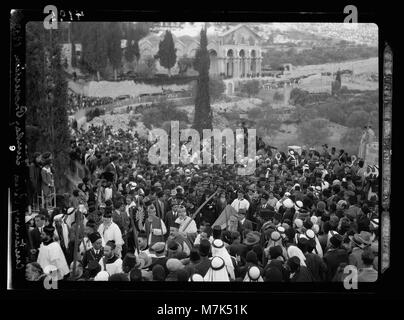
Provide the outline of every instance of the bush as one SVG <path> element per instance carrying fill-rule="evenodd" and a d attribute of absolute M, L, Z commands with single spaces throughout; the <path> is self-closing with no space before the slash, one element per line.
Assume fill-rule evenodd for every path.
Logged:
<path fill-rule="evenodd" d="M 273 98 L 275 101 L 279 101 L 283 100 L 284 96 L 284 94 L 283 94 L 278 91 L 276 91 Z"/>
<path fill-rule="evenodd" d="M 171 121 L 178 121 L 186 123 L 189 123 L 188 117 L 187 113 L 183 111 L 177 110 L 174 104 L 166 101 L 162 101 L 146 110 L 143 115 L 143 122 L 146 127 L 150 129 L 152 126 L 161 128 L 164 122 Z"/>
<path fill-rule="evenodd" d="M 209 81 L 209 92 L 210 98 L 212 103 L 220 99 L 225 91 L 226 87 L 224 82 L 222 79 L 214 78 L 210 78 Z M 193 81 L 195 82 L 192 85 L 192 93 L 194 98 L 196 97 L 197 83 L 197 81 Z M 189 79 L 195 79 L 195 77 L 189 77 Z"/>
<path fill-rule="evenodd" d="M 85 115 L 86 117 L 87 122 L 89 122 L 96 117 L 98 117 L 105 114 L 105 110 L 97 108 L 93 109 L 91 109 L 87 111 Z"/>
<path fill-rule="evenodd" d="M 300 137 L 300 141 L 304 144 L 306 144 L 310 147 L 315 147 L 327 142 L 328 139 L 332 134 L 329 128 L 329 121 L 325 119 L 318 118 L 303 122 L 298 126 L 298 136 Z"/>
<path fill-rule="evenodd" d="M 259 81 L 257 80 L 253 80 L 249 81 L 245 82 L 247 83 L 242 84 L 240 90 L 241 92 L 247 94 L 249 98 L 250 97 L 259 93 L 260 88 Z"/>

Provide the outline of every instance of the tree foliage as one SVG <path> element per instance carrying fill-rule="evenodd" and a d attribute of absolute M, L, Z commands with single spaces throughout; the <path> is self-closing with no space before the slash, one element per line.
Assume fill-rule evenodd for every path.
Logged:
<path fill-rule="evenodd" d="M 297 52 L 294 48 L 284 51 L 273 49 L 268 50 L 264 55 L 262 64 L 271 66 L 272 69 L 280 69 L 282 64 L 289 63 L 293 65 L 308 65 L 317 64 L 332 63 L 360 59 L 365 59 L 378 56 L 378 48 L 366 46 L 347 47 L 346 45 L 338 45 L 333 47 L 327 48 L 318 47 Z"/>
<path fill-rule="evenodd" d="M 329 128 L 329 121 L 321 118 L 311 119 L 312 120 L 302 122 L 298 127 L 298 136 L 300 141 L 305 144 L 309 147 L 317 147 L 324 143 L 327 143 L 328 138 L 332 135 L 332 133 Z"/>
<path fill-rule="evenodd" d="M 107 65 L 108 61 L 108 46 L 105 35 L 107 33 L 105 23 L 101 22 L 86 22 L 87 29 L 82 36 L 82 55 L 81 64 L 83 68 L 92 74 L 96 74 L 99 81 L 100 79 L 100 74 Z"/>
<path fill-rule="evenodd" d="M 170 31 L 168 29 L 165 34 L 164 38 L 159 44 L 159 49 L 156 58 L 159 59 L 160 65 L 168 70 L 169 77 L 171 75 L 171 71 L 169 70 L 175 66 L 177 57 L 176 56 L 176 50 L 174 43 L 173 37 Z"/>
<path fill-rule="evenodd" d="M 245 93 L 250 97 L 258 94 L 260 89 L 259 81 L 257 80 L 250 80 L 252 81 L 248 81 L 242 84 L 240 90 L 243 93 Z"/>
<path fill-rule="evenodd" d="M 184 55 L 184 56 L 178 59 L 178 63 L 179 73 L 181 75 L 187 74 L 186 73 L 188 69 L 188 68 L 192 67 L 193 63 L 193 59 L 189 57 L 186 55 Z"/>
<path fill-rule="evenodd" d="M 114 70 L 115 78 L 116 80 L 117 73 L 116 71 L 121 67 L 122 57 L 121 40 L 122 36 L 122 32 L 120 26 L 118 22 L 109 22 L 107 26 L 107 52 L 109 61 L 112 66 Z"/>
<path fill-rule="evenodd" d="M 354 111 L 347 119 L 347 125 L 352 128 L 359 127 L 363 128 L 366 124 L 367 125 L 370 118 L 368 113 L 364 111 Z"/>
<path fill-rule="evenodd" d="M 194 69 L 199 72 L 199 76 L 197 82 L 197 90 L 195 100 L 195 106 L 194 121 L 193 126 L 201 135 L 203 129 L 212 129 L 212 112 L 210 104 L 209 79 L 209 74 L 210 60 L 209 53 L 207 49 L 207 39 L 206 30 L 202 28 L 200 35 L 200 45 L 195 55 L 194 64 Z"/>
<path fill-rule="evenodd" d="M 27 106 L 28 111 L 26 119 L 27 133 L 27 140 L 30 144 L 28 147 L 29 154 L 36 151 L 41 152 L 50 151 L 54 156 L 53 164 L 56 172 L 55 177 L 55 184 L 57 191 L 64 192 L 67 188 L 68 182 L 65 177 L 65 170 L 69 161 L 70 137 L 66 108 L 67 102 L 67 83 L 64 77 L 63 68 L 61 58 L 60 38 L 61 36 L 60 31 L 56 30 L 49 31 L 44 29 L 42 22 L 28 22 L 26 29 L 27 75 L 26 73 Z"/>
<path fill-rule="evenodd" d="M 209 81 L 209 92 L 211 101 L 214 102 L 221 98 L 226 89 L 224 81 L 221 79 L 214 78 L 210 78 Z M 196 97 L 197 92 L 198 88 L 196 80 L 193 84 L 192 89 L 193 97 Z"/>
<path fill-rule="evenodd" d="M 183 123 L 189 123 L 187 113 L 183 111 L 177 110 L 175 106 L 172 102 L 163 101 L 146 110 L 143 115 L 143 122 L 146 127 L 150 129 L 154 126 L 155 127 L 162 128 L 163 124 L 169 121 L 179 121 Z"/>

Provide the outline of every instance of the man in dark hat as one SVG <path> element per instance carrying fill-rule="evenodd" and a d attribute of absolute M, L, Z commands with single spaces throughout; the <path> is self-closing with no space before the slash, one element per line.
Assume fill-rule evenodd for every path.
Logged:
<path fill-rule="evenodd" d="M 100 234 L 97 232 L 88 235 L 89 240 L 91 241 L 92 247 L 91 249 L 86 251 L 82 260 L 83 268 L 86 269 L 90 261 L 96 261 L 98 262 L 103 256 L 102 238 Z"/>
<path fill-rule="evenodd" d="M 55 229 L 53 226 L 45 226 L 41 234 L 42 243 L 39 249 L 38 259 L 37 262 L 41 265 L 42 269 L 50 265 L 52 265 L 56 267 L 58 271 L 58 279 L 61 280 L 66 275 L 70 272 L 67 262 L 59 243 L 53 240 Z"/>

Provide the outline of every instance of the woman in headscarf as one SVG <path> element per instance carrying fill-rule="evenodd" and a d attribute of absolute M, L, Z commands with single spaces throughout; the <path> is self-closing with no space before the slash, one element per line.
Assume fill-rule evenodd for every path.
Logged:
<path fill-rule="evenodd" d="M 230 282 L 230 279 L 228 273 L 225 262 L 221 257 L 216 256 L 212 258 L 210 267 L 204 277 L 204 281 L 207 282 Z"/>
<path fill-rule="evenodd" d="M 223 241 L 219 239 L 215 239 L 212 244 L 212 256 L 214 257 L 218 257 L 222 258 L 225 263 L 226 268 L 228 273 L 229 273 L 230 279 L 235 280 L 234 266 L 233 263 L 232 259 L 225 246 Z"/>

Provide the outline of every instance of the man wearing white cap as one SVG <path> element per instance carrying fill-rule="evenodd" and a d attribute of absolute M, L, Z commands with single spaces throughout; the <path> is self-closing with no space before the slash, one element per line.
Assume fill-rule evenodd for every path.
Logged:
<path fill-rule="evenodd" d="M 263 282 L 263 279 L 260 272 L 259 268 L 255 266 L 251 266 L 248 270 L 244 279 L 243 282 Z"/>
<path fill-rule="evenodd" d="M 229 282 L 230 280 L 229 276 L 227 271 L 225 261 L 220 257 L 216 256 L 212 258 L 210 267 L 204 277 L 204 281 L 207 282 Z"/>
<path fill-rule="evenodd" d="M 212 256 L 214 257 L 218 257 L 222 258 L 225 263 L 226 268 L 229 275 L 230 279 L 235 280 L 234 266 L 230 255 L 225 247 L 224 243 L 223 241 L 219 239 L 215 239 L 212 244 Z"/>

